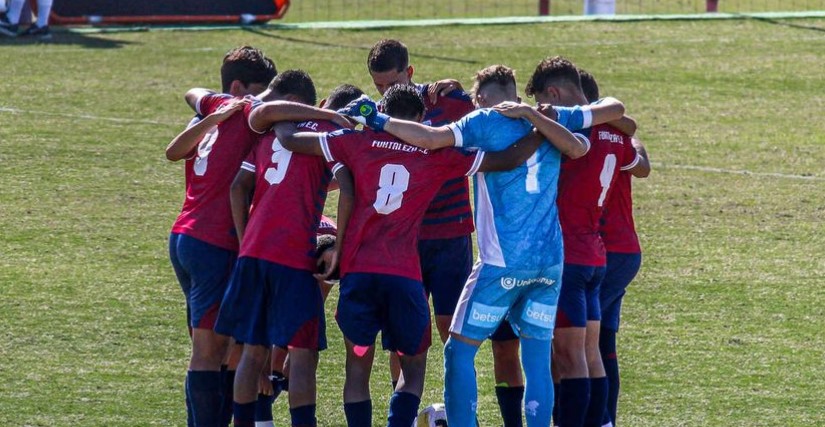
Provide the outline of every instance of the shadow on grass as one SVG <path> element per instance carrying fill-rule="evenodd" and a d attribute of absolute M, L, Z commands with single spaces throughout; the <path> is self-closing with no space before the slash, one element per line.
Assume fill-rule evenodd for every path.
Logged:
<path fill-rule="evenodd" d="M 786 20 L 780 20 L 769 18 L 756 17 L 752 17 L 754 20 L 770 24 L 789 27 L 799 29 L 821 32 L 825 32 L 825 27 L 821 27 L 817 26 L 800 24 Z"/>
<path fill-rule="evenodd" d="M 19 37 L 13 38 L 0 36 L 0 46 L 13 46 L 18 45 L 22 46 L 41 45 L 74 46 L 83 47 L 93 49 L 114 49 L 121 48 L 127 45 L 136 44 L 134 42 L 97 37 L 89 34 L 85 34 L 59 30 L 61 31 L 53 31 L 51 40 L 43 40 L 33 37 Z"/>
<path fill-rule="evenodd" d="M 281 40 L 289 42 L 306 44 L 318 46 L 342 48 L 369 51 L 371 47 L 334 43 L 290 37 L 249 27 L 243 27 L 244 31 L 249 32 L 264 37 Z M 480 62 L 475 60 L 471 60 L 452 57 L 448 57 L 424 54 L 416 53 L 410 50 L 409 55 L 414 57 L 430 59 L 456 63 L 471 64 L 480 64 Z"/>

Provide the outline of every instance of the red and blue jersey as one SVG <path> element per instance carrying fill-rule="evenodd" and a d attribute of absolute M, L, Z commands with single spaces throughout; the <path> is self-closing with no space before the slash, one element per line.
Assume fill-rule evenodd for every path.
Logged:
<path fill-rule="evenodd" d="M 238 242 L 231 213 L 230 198 L 230 186 L 242 162 L 249 152 L 257 139 L 257 135 L 247 126 L 247 119 L 252 105 L 248 105 L 240 112 L 234 114 L 207 133 L 185 163 L 185 179 L 186 195 L 181 212 L 173 225 L 172 232 L 187 235 L 228 250 L 238 251 Z M 196 109 L 199 115 L 206 116 L 237 98 L 224 94 L 210 94 L 200 98 L 196 104 Z"/>
<path fill-rule="evenodd" d="M 256 174 L 255 189 L 248 222 L 239 255 L 260 259 L 297 269 L 315 271 L 316 240 L 331 174 L 329 167 L 322 157 L 294 153 L 283 148 L 273 132 L 269 131 L 262 135 L 242 168 Z M 322 132 L 336 130 L 338 126 L 330 122 L 311 121 L 298 124 L 298 131 Z"/>
<path fill-rule="evenodd" d="M 421 270 L 417 246 L 422 220 L 429 205 L 443 183 L 451 179 L 474 174 L 482 162 L 483 152 L 467 153 L 453 148 L 431 151 L 406 144 L 388 133 L 371 131 L 340 130 L 321 136 L 321 146 L 327 162 L 340 162 L 347 166 L 353 174 L 356 192 L 353 210 L 346 230 L 340 266 L 342 277 L 349 272 L 389 274 L 421 281 Z"/>
<path fill-rule="evenodd" d="M 587 154 L 577 159 L 567 159 L 562 163 L 559 184 L 558 208 L 564 241 L 565 263 L 592 266 L 604 266 L 606 262 L 605 246 L 599 234 L 600 220 L 612 185 L 620 170 L 632 168 L 639 160 L 628 136 L 609 125 L 599 125 L 591 128 L 589 134 L 590 148 Z"/>
<path fill-rule="evenodd" d="M 323 215 L 322 215 L 320 221 L 318 225 L 317 236 L 325 235 L 330 235 L 337 236 L 337 225 L 334 220 Z"/>
<path fill-rule="evenodd" d="M 607 252 L 636 254 L 642 252 L 638 236 L 635 229 L 635 224 L 633 216 L 632 187 L 631 181 L 632 175 L 625 171 L 630 168 L 622 168 L 616 179 L 608 196 L 601 219 L 600 234 Z"/>
<path fill-rule="evenodd" d="M 470 201 L 468 179 L 464 177 L 459 177 L 445 182 L 426 211 L 422 225 L 420 238 L 424 240 L 452 238 L 471 234 L 474 229 Z M 444 96 L 439 96 L 435 105 L 431 102 L 427 93 L 429 84 L 417 84 L 416 87 L 425 101 L 425 115 L 422 123 L 429 126 L 442 126 L 456 121 L 474 110 L 474 106 L 470 97 L 464 92 L 460 90 L 455 90 Z"/>

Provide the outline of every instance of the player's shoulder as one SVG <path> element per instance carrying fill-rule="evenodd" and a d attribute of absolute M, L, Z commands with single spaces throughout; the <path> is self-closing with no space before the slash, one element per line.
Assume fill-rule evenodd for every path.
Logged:
<path fill-rule="evenodd" d="M 307 120 L 309 121 L 298 122 L 296 128 L 297 126 L 298 131 L 317 132 L 324 132 L 331 133 L 344 128 L 330 121 L 320 120 Z"/>

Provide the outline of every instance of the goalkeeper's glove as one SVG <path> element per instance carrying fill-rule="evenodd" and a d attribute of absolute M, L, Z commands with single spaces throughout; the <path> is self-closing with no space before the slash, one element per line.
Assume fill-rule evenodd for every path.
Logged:
<path fill-rule="evenodd" d="M 376 103 L 370 99 L 367 95 L 364 95 L 354 100 L 338 111 L 338 113 L 352 117 L 356 121 L 369 127 L 377 131 L 382 131 L 386 123 L 389 119 L 388 115 L 379 112 Z"/>

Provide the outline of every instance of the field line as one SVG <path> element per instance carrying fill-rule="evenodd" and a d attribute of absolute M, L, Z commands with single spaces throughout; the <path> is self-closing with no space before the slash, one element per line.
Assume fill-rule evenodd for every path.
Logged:
<path fill-rule="evenodd" d="M 143 124 L 177 126 L 182 126 L 187 124 L 183 122 L 175 123 L 144 119 L 136 119 L 98 116 L 94 115 L 65 113 L 28 110 L 19 109 L 10 107 L 0 107 L 0 113 L 23 114 L 28 114 L 54 116 L 78 119 L 104 121 L 119 123 L 132 123 Z"/>
<path fill-rule="evenodd" d="M 674 164 L 651 162 L 653 168 L 687 170 L 704 172 L 728 174 L 741 175 L 759 177 L 810 181 L 825 182 L 825 177 L 779 173 L 761 172 L 756 172 L 745 170 L 729 169 L 701 166 Z"/>

